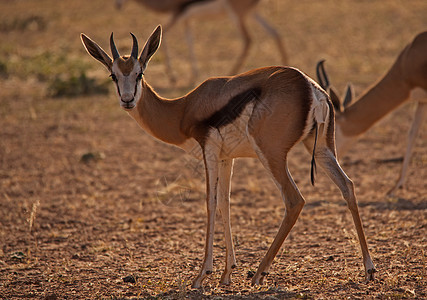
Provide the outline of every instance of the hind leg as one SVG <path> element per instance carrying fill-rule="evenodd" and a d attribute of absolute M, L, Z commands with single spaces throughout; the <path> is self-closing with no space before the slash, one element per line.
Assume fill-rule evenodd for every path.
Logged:
<path fill-rule="evenodd" d="M 284 241 L 296 222 L 305 203 L 304 199 L 300 193 L 288 171 L 286 167 L 286 175 L 280 179 L 278 185 L 281 190 L 286 209 L 284 217 L 277 233 L 269 249 L 261 262 L 255 275 L 252 280 L 253 285 L 263 284 L 264 278 L 268 274 L 271 264 L 281 247 Z M 275 177 L 276 180 L 279 179 Z"/>
<path fill-rule="evenodd" d="M 252 280 L 252 284 L 255 285 L 263 284 L 264 278 L 268 273 L 271 265 L 281 246 L 296 222 L 305 203 L 304 199 L 293 180 L 287 168 L 286 153 L 280 153 L 271 157 L 279 157 L 283 154 L 285 158 L 274 159 L 269 162 L 265 157 L 261 151 L 256 151 L 259 157 L 264 166 L 270 173 L 274 181 L 281 192 L 286 209 L 284 217 L 277 233 L 269 249 L 261 262 L 257 271 Z"/>
<path fill-rule="evenodd" d="M 331 150 L 326 147 L 319 147 L 315 153 L 315 159 L 341 191 L 343 197 L 346 201 L 354 222 L 356 229 L 362 253 L 366 276 L 366 280 L 369 281 L 374 279 L 374 274 L 376 271 L 369 252 L 357 204 L 357 200 L 355 195 L 353 182 L 347 176 L 340 166 Z"/>

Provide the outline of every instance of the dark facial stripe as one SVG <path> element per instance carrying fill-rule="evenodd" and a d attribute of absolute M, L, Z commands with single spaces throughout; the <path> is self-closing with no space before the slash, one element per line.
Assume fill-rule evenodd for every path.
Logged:
<path fill-rule="evenodd" d="M 138 84 L 139 82 L 139 80 L 137 80 L 135 84 L 134 91 L 134 97 L 136 96 Z M 119 96 L 121 97 L 121 94 L 120 89 L 118 83 L 119 82 L 115 82 L 117 90 Z"/>
<path fill-rule="evenodd" d="M 138 84 L 139 82 L 139 80 L 137 80 L 135 84 L 134 91 L 134 98 L 136 96 Z"/>
<path fill-rule="evenodd" d="M 261 93 L 261 88 L 256 87 L 249 90 L 243 92 L 233 97 L 225 106 L 203 121 L 202 122 L 202 126 L 210 128 L 216 128 L 218 129 L 231 123 L 237 119 L 242 113 L 245 108 L 249 103 L 253 101 L 257 101 L 260 97 Z"/>

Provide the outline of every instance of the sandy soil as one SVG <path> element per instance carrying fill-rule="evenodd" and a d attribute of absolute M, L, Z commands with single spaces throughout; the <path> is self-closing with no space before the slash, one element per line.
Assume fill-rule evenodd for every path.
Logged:
<path fill-rule="evenodd" d="M 407 183 L 393 198 L 384 196 L 398 176 L 401 162 L 387 162 L 383 160 L 402 156 L 415 104 L 409 103 L 389 115 L 360 139 L 342 161 L 343 167 L 354 181 L 369 247 L 378 271 L 375 282 L 365 283 L 361 254 L 351 216 L 338 190 L 322 172 L 318 172 L 316 185 L 312 187 L 309 180 L 310 157 L 300 144 L 292 151 L 288 167 L 307 201 L 303 212 L 274 262 L 265 285 L 253 288 L 247 275 L 255 271 L 273 239 L 284 213 L 284 206 L 278 192 L 259 162 L 251 159 L 236 160 L 232 187 L 232 224 L 238 265 L 233 274 L 233 283 L 226 287 L 217 285 L 226 261 L 221 222 L 218 217 L 214 247 L 214 272 L 199 291 L 191 289 L 191 281 L 199 270 L 204 255 L 205 215 L 205 194 L 203 165 L 176 148 L 155 141 L 145 133 L 118 107 L 112 87 L 109 96 L 83 96 L 75 98 L 50 98 L 45 96 L 45 83 L 31 77 L 22 78 L 13 74 L 2 80 L 0 100 L 0 299 L 34 298 L 39 299 L 372 299 L 427 299 L 426 274 L 427 218 L 427 131 L 424 123 L 416 144 Z M 391 44 L 365 44 L 350 55 L 351 48 L 341 52 L 348 60 L 339 60 L 340 49 L 333 47 L 324 54 L 330 58 L 337 56 L 337 64 L 331 64 L 331 76 L 336 76 L 338 87 L 344 87 L 346 80 L 353 80 L 359 93 L 383 73 L 403 46 L 425 24 L 426 4 L 415 0 L 412 8 L 404 8 L 400 1 L 390 1 L 390 6 L 373 6 L 384 19 L 394 14 L 399 23 L 408 25 Z M 34 8 L 33 14 L 44 16 L 49 24 L 38 36 L 46 39 L 44 44 L 26 31 L 2 29 L 1 36 L 6 41 L 0 48 L 3 54 L 26 41 L 36 50 L 57 44 L 76 56 L 92 63 L 79 44 L 76 31 L 91 32 L 91 24 L 97 25 L 95 37 L 107 45 L 110 28 L 120 23 L 120 18 L 104 29 L 98 28 L 114 10 L 106 7 L 103 17 L 94 17 L 91 23 L 83 16 L 95 15 L 102 1 L 93 1 L 82 15 L 77 13 L 78 5 L 67 10 L 60 4 L 55 8 L 50 1 L 43 0 L 40 8 Z M 160 60 L 154 59 L 146 77 L 164 95 L 179 95 L 187 89 L 185 75 L 175 88 L 168 86 Z M 302 67 L 314 66 L 316 49 L 302 47 L 304 43 L 295 31 L 287 37 L 296 64 Z M 355 43 L 374 35 L 384 42 L 381 30 L 393 34 L 374 22 L 374 17 L 367 13 L 362 19 L 373 27 L 372 31 L 351 29 Z M 293 13 L 294 21 L 304 23 L 313 40 L 318 29 L 304 22 L 304 8 L 314 15 L 311 1 L 302 1 L 300 5 L 289 4 L 289 14 Z M 261 10 L 282 28 L 296 29 L 291 21 L 285 23 L 274 11 L 274 7 L 284 10 L 278 1 L 266 1 L 269 6 Z M 29 1 L 13 1 L 3 7 L 4 20 L 11 20 L 14 10 L 22 12 Z M 203 77 L 231 63 L 221 55 L 222 60 L 210 69 L 210 59 L 200 58 Z M 272 63 L 262 59 L 259 64 L 254 60 L 259 51 L 276 51 L 256 46 L 246 68 Z M 149 17 L 150 26 L 138 35 L 142 40 L 155 27 L 156 14 Z M 93 77 L 108 77 L 101 67 L 93 61 Z M 371 57 L 361 64 L 367 48 L 377 50 L 378 61 Z M 322 22 L 326 24 L 344 8 L 338 5 L 335 13 L 328 11 Z M 136 20 L 136 4 L 129 3 L 130 20 Z M 338 21 L 337 34 L 344 36 L 348 28 Z M 177 62 L 178 70 L 189 70 L 186 62 Z M 23 57 L 32 51 L 27 47 L 16 52 Z M 59 38 L 61 27 L 69 40 L 69 44 Z M 338 65 L 353 66 L 352 72 L 343 72 Z M 120 30 L 127 33 L 132 24 L 129 20 Z M 130 44 L 129 38 L 124 34 L 117 40 Z M 222 33 L 218 43 L 225 43 L 228 33 Z M 333 9 L 335 1 L 326 1 L 327 9 Z M 359 5 L 346 3 L 353 10 L 362 9 Z M 77 23 L 76 29 L 68 27 L 72 19 Z M 209 47 L 201 42 L 197 50 Z M 229 47 L 239 47 L 239 39 Z M 60 17 L 54 17 L 58 9 Z M 58 43 L 50 35 L 58 37 Z"/>

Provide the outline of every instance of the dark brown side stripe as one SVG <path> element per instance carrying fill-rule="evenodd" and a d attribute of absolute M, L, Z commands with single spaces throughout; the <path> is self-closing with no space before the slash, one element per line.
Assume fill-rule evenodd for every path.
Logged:
<path fill-rule="evenodd" d="M 191 136 L 192 136 L 199 142 L 203 149 L 209 130 L 212 128 L 220 129 L 220 128 L 229 124 L 236 120 L 242 113 L 247 105 L 252 102 L 258 103 L 262 92 L 262 88 L 256 87 L 247 90 L 237 95 L 230 99 L 228 103 L 223 107 L 204 120 L 200 121 L 192 130 Z"/>
<path fill-rule="evenodd" d="M 257 88 L 252 88 L 237 95 L 230 99 L 230 100 L 225 106 L 203 121 L 202 122 L 202 127 L 212 128 L 216 128 L 218 129 L 231 123 L 237 119 L 242 113 L 245 108 L 249 103 L 253 101 L 257 101 L 260 97 L 261 93 L 261 88 L 255 87 Z"/>

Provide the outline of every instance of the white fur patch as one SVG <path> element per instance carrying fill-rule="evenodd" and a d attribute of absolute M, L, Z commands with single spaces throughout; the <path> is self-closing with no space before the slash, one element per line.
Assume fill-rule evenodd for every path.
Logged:
<path fill-rule="evenodd" d="M 307 77 L 312 85 L 313 83 L 312 90 L 312 101 L 306 124 L 303 133 L 302 139 L 304 139 L 310 132 L 313 127 L 315 121 L 319 128 L 323 128 L 322 132 L 318 132 L 318 136 L 323 136 L 326 134 L 328 126 L 330 115 L 330 108 L 327 101 L 327 96 L 323 90 L 314 81 Z"/>
<path fill-rule="evenodd" d="M 222 144 L 217 146 L 221 146 L 220 157 L 222 159 L 228 158 L 245 157 L 256 157 L 256 153 L 255 153 L 248 136 L 248 123 L 253 111 L 254 104 L 250 102 L 245 108 L 239 117 L 229 124 L 220 128 L 219 133 L 221 140 Z"/>
<path fill-rule="evenodd" d="M 137 82 L 137 77 L 141 70 L 141 68 L 138 63 L 133 64 L 133 68 L 128 75 L 124 75 L 119 67 L 117 62 L 114 62 L 112 68 L 112 73 L 116 76 L 118 81 L 117 84 L 118 89 L 120 92 L 120 96 L 118 93 L 118 98 L 122 107 L 124 105 L 123 101 L 127 102 L 133 100 L 130 102 L 134 109 L 142 94 L 142 88 L 140 82 Z"/>

